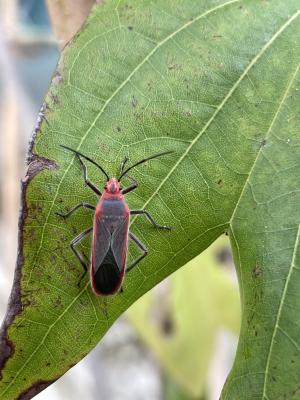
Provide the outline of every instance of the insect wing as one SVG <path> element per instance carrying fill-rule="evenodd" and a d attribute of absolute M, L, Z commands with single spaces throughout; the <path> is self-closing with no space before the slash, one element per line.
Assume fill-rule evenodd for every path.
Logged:
<path fill-rule="evenodd" d="M 127 253 L 128 243 L 129 215 L 124 216 L 112 235 L 111 248 L 119 270 L 121 274 L 124 274 L 125 270 Z"/>
<path fill-rule="evenodd" d="M 111 241 L 111 234 L 107 228 L 105 223 L 101 217 L 95 216 L 94 224 L 92 252 L 92 265 L 93 273 L 96 273 L 100 266 L 102 265 L 103 261 L 109 250 Z"/>
<path fill-rule="evenodd" d="M 129 217 L 126 217 L 119 219 L 117 224 L 111 224 L 111 221 L 102 219 L 96 217 L 94 225 L 93 251 L 92 258 L 91 278 L 92 286 L 96 294 L 101 295 L 108 295 L 117 292 L 121 285 L 124 276 L 125 270 L 127 249 Z"/>

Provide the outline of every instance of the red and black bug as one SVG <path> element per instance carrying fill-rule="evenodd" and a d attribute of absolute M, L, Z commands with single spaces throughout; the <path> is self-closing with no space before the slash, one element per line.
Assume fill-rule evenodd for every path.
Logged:
<path fill-rule="evenodd" d="M 124 195 L 134 190 L 138 187 L 138 182 L 127 174 L 129 171 L 139 165 L 156 158 L 172 153 L 172 151 L 165 151 L 143 159 L 136 163 L 126 168 L 127 158 L 123 161 L 119 178 L 114 177 L 110 178 L 103 168 L 93 160 L 79 152 L 63 145 L 62 147 L 74 153 L 79 160 L 83 173 L 85 184 L 95 192 L 100 198 L 96 206 L 83 202 L 78 204 L 65 214 L 61 213 L 56 213 L 61 217 L 66 218 L 82 207 L 95 211 L 93 226 L 87 229 L 74 238 L 70 244 L 71 249 L 82 265 L 84 272 L 80 279 L 79 284 L 84 277 L 88 270 L 88 265 L 83 255 L 76 249 L 76 245 L 93 232 L 91 262 L 90 275 L 92 288 L 96 295 L 111 295 L 117 292 L 122 288 L 122 284 L 125 274 L 131 270 L 146 256 L 148 252 L 145 246 L 129 229 L 130 215 L 145 215 L 155 228 L 168 230 L 171 228 L 156 223 L 150 213 L 145 210 L 130 210 L 124 198 Z M 86 166 L 82 160 L 82 157 L 99 168 L 106 177 L 106 182 L 103 193 L 88 179 Z M 130 238 L 139 248 L 143 253 L 126 268 L 126 262 L 128 247 L 128 238 Z M 120 182 L 123 177 L 127 177 L 131 181 L 131 185 L 126 188 L 122 188 Z"/>

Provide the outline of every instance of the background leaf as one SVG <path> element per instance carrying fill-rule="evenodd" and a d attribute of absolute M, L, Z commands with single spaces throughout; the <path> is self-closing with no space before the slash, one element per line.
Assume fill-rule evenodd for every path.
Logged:
<path fill-rule="evenodd" d="M 149 292 L 127 310 L 126 314 L 148 346 L 152 349 L 162 365 L 170 376 L 179 383 L 192 398 L 200 398 L 204 393 L 206 386 L 208 370 L 214 352 L 217 336 L 222 327 L 238 334 L 240 321 L 239 316 L 240 307 L 238 291 L 229 277 L 227 272 L 221 269 L 217 259 L 217 254 L 223 250 L 226 242 L 224 238 L 220 238 L 204 252 L 170 277 L 168 281 Z"/>
<path fill-rule="evenodd" d="M 235 365 L 223 393 L 224 400 L 299 398 L 299 303 L 298 286 L 299 252 L 299 95 L 299 0 L 190 1 L 112 1 L 94 9 L 84 28 L 64 51 L 44 104 L 44 119 L 40 123 L 30 149 L 28 171 L 23 186 L 23 208 L 20 221 L 20 246 L 14 285 L 7 315 L 2 328 L 0 362 L 1 369 L 0 398 L 5 400 L 30 398 L 60 376 L 92 349 L 116 318 L 145 292 L 202 251 L 228 228 L 232 241 L 239 278 L 243 311 L 241 334 Z M 157 232 L 142 218 L 132 218 L 132 229 L 150 249 L 148 258 L 127 277 L 123 294 L 104 300 L 93 295 L 87 280 L 80 291 L 76 286 L 81 270 L 68 245 L 73 237 L 92 223 L 92 216 L 83 212 L 64 222 L 55 215 L 56 211 L 68 209 L 79 201 L 97 201 L 84 186 L 79 167 L 73 156 L 60 148 L 58 144 L 67 144 L 95 158 L 113 175 L 126 154 L 132 162 L 161 149 L 174 149 L 175 153 L 136 170 L 134 176 L 140 181 L 140 189 L 127 197 L 130 208 L 147 208 L 158 221 L 174 226 L 172 232 Z M 90 177 L 101 186 L 104 178 L 89 166 Z M 88 253 L 90 245 L 87 240 L 85 246 Z"/>

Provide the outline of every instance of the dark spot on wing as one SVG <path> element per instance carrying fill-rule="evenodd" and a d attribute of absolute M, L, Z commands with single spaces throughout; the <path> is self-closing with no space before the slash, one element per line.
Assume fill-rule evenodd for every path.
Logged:
<path fill-rule="evenodd" d="M 110 247 L 102 263 L 99 267 L 95 265 L 96 272 L 93 279 L 96 290 L 100 292 L 105 295 L 113 293 L 118 286 L 120 279 L 120 271 L 112 251 Z"/>

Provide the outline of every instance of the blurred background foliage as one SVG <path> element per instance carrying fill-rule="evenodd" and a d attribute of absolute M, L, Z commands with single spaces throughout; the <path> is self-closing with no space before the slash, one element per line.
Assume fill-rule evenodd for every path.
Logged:
<path fill-rule="evenodd" d="M 127 311 L 126 315 L 132 323 L 143 340 L 155 354 L 166 373 L 180 385 L 192 398 L 199 399 L 206 389 L 209 367 L 214 354 L 216 343 L 220 330 L 225 329 L 237 335 L 239 327 L 239 300 L 237 287 L 233 283 L 224 267 L 231 259 L 228 250 L 228 241 L 221 238 L 199 256 L 187 264 L 165 281 L 146 294 Z"/>
<path fill-rule="evenodd" d="M 232 364 L 236 346 L 240 316 L 240 305 L 237 284 L 228 240 L 224 236 L 203 253 L 143 297 L 129 309 L 125 316 L 117 321 L 101 343 L 82 361 L 57 382 L 37 396 L 40 400 L 80 399 L 138 400 L 214 400 L 218 399 L 225 379 Z M 44 0 L 0 0 L 0 123 L 2 142 L 0 149 L 0 316 L 4 316 L 7 301 L 12 283 L 17 244 L 17 226 L 19 203 L 19 182 L 22 176 L 27 145 L 59 55 L 59 50 L 80 26 L 93 2 L 79 0 L 75 12 L 71 12 L 72 2 L 48 0 L 49 11 L 55 36 L 52 32 L 47 6 Z"/>

